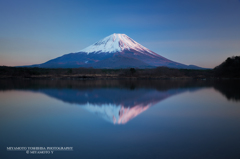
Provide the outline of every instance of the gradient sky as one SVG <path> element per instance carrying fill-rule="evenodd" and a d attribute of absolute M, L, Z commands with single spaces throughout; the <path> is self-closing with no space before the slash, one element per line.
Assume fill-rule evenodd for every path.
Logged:
<path fill-rule="evenodd" d="M 0 0 L 0 65 L 12 66 L 37 64 L 42 63 L 67 53 L 79 51 L 99 40 L 113 33 L 124 33 L 139 43 L 151 50 L 169 59 L 185 64 L 194 64 L 203 67 L 213 68 L 230 56 L 240 56 L 240 0 L 121 0 L 117 1 L 113 0 L 31 0 Z"/>

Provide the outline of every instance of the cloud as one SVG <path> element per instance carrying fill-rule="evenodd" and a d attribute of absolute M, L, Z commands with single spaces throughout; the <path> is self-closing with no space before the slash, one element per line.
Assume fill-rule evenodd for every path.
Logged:
<path fill-rule="evenodd" d="M 146 45 L 153 46 L 157 46 L 161 48 L 162 47 L 197 47 L 195 48 L 204 47 L 221 48 L 235 48 L 240 49 L 240 40 L 222 40 L 216 39 L 218 40 L 167 40 L 157 41 L 145 42 Z"/>

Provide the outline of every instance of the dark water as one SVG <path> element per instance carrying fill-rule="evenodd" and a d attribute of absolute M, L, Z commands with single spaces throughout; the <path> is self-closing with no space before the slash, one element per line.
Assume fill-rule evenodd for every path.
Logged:
<path fill-rule="evenodd" d="M 48 81 L 14 80 L 1 80 L 0 86 L 0 159 L 12 159 L 53 158 L 60 159 L 64 158 L 93 159 L 130 159 L 134 158 L 145 159 L 177 159 L 181 158 L 186 159 L 240 159 L 240 81 L 231 81 L 227 80 L 223 81 L 187 81 L 181 80 L 175 81 L 167 80 L 129 81 L 119 80 L 84 81 L 68 80 L 62 81 L 58 80 Z M 26 151 L 7 151 L 7 147 L 73 147 L 73 151 L 56 151 L 52 154 L 27 154 Z"/>

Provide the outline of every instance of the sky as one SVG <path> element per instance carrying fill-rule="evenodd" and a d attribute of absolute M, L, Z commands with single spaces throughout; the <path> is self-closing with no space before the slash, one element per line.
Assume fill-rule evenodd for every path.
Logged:
<path fill-rule="evenodd" d="M 213 68 L 223 62 L 227 57 L 236 56 L 240 56 L 240 0 L 121 0 L 117 1 L 113 0 L 13 0 L 0 0 L 0 65 L 13 66 L 39 64 L 71 52 L 76 52 L 114 33 L 121 33 L 127 35 L 142 45 L 168 59 L 188 65 L 193 64 L 202 67 Z"/>

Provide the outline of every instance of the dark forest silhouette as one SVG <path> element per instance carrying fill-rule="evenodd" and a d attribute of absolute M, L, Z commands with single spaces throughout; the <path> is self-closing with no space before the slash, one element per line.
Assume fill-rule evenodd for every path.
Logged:
<path fill-rule="evenodd" d="M 214 69 L 215 76 L 220 77 L 227 77 L 240 78 L 240 56 L 232 56 L 234 57 L 230 57 L 226 59 L 223 63 L 216 67 Z"/>
<path fill-rule="evenodd" d="M 179 69 L 164 67 L 160 67 L 144 69 L 136 68 L 114 69 L 110 69 L 80 68 L 50 68 L 28 67 L 14 67 L 0 66 L 0 78 L 17 78 L 40 79 L 52 79 L 56 78 L 61 79 L 82 79 L 97 78 L 95 79 L 102 78 L 194 78 L 198 79 L 215 78 L 240 78 L 240 56 L 236 56 L 234 57 L 230 57 L 226 59 L 223 63 L 213 69 L 198 70 L 190 69 Z"/>

